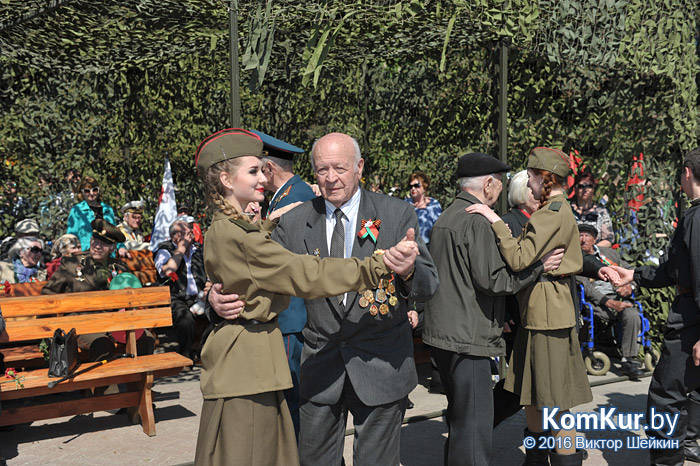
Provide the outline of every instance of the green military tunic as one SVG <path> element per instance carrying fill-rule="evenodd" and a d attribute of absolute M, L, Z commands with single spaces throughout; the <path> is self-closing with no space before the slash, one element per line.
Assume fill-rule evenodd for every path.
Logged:
<path fill-rule="evenodd" d="M 519 237 L 513 238 L 504 222 L 496 222 L 491 226 L 497 237 L 499 248 L 507 264 L 515 271 L 524 270 L 554 248 L 564 248 L 565 252 L 559 268 L 517 295 L 521 314 L 521 320 L 524 331 L 517 334 L 505 386 L 506 389 L 520 395 L 521 405 L 556 406 L 565 409 L 591 401 L 592 397 L 585 370 L 576 333 L 576 317 L 571 291 L 571 276 L 580 273 L 583 267 L 583 260 L 576 221 L 565 196 L 561 194 L 551 197 L 546 205 L 533 214 Z"/>
<path fill-rule="evenodd" d="M 204 400 L 195 460 L 196 464 L 256 465 L 297 464 L 296 437 L 282 391 L 292 386 L 283 340 L 276 317 L 288 306 L 289 295 L 310 299 L 329 297 L 377 286 L 381 278 L 390 273 L 379 254 L 361 260 L 356 258 L 342 259 L 293 254 L 269 238 L 269 232 L 275 225 L 268 221 L 253 225 L 217 212 L 205 237 L 204 259 L 207 276 L 215 283 L 223 283 L 223 293 L 237 293 L 246 304 L 238 320 L 219 323 L 207 339 L 201 354 L 203 367 L 201 385 Z"/>

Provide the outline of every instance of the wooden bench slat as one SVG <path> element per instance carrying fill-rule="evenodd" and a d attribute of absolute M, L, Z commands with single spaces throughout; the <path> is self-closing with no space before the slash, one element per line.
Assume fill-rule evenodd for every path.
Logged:
<path fill-rule="evenodd" d="M 0 337 L 0 342 L 10 342 L 48 338 L 52 337 L 55 329 L 60 328 L 67 332 L 74 327 L 78 335 L 126 330 L 134 330 L 168 326 L 172 325 L 171 307 L 146 309 L 118 312 L 118 320 L 113 312 L 105 313 L 97 313 L 46 318 L 13 322 Z"/>
<path fill-rule="evenodd" d="M 138 406 L 139 402 L 139 393 L 135 391 L 110 395 L 99 396 L 92 398 L 18 407 L 6 409 L 3 408 L 3 414 L 0 418 L 0 426 L 12 425 L 29 422 L 54 418 L 88 413 L 126 407 Z"/>
<path fill-rule="evenodd" d="M 156 306 L 170 305 L 170 287 L 152 287 L 147 288 L 69 293 L 0 299 L 0 305 L 4 317 L 9 318 L 73 313 L 77 311 L 81 312 L 98 311 L 113 309 Z"/>
<path fill-rule="evenodd" d="M 0 399 L 4 400 L 9 399 L 21 398 L 97 386 L 109 385 L 115 383 L 109 378 L 121 378 L 119 383 L 139 381 L 142 373 L 152 372 L 156 375 L 171 373 L 170 369 L 176 369 L 176 374 L 181 368 L 194 364 L 191 360 L 177 353 L 170 352 L 139 356 L 134 358 L 117 359 L 78 375 L 49 389 L 48 383 L 58 379 L 48 377 L 48 369 L 44 368 L 17 373 L 23 377 L 24 388 L 17 388 L 14 383 L 6 383 L 0 384 Z M 78 371 L 88 368 L 99 363 L 84 363 L 79 366 Z M 87 385 L 77 385 L 83 382 L 88 382 Z M 96 380 L 101 383 L 96 385 Z"/>

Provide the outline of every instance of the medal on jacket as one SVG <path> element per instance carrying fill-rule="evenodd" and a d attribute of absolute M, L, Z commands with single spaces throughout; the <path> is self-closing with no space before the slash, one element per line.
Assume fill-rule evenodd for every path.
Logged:
<path fill-rule="evenodd" d="M 377 314 L 386 315 L 389 313 L 390 307 L 396 308 L 398 304 L 398 298 L 393 294 L 397 291 L 394 282 L 394 277 L 392 274 L 386 283 L 382 278 L 375 290 L 365 290 L 360 293 L 359 304 L 362 309 L 369 307 L 369 312 L 372 316 L 376 316 Z"/>
<path fill-rule="evenodd" d="M 76 280 L 81 282 L 85 280 L 85 279 L 83 276 L 82 270 L 83 268 L 83 263 L 84 259 L 81 259 L 81 262 L 77 265 L 76 270 Z"/>

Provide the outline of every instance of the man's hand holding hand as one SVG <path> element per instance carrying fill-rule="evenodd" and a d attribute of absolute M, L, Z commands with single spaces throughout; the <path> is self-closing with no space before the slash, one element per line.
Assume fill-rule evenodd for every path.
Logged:
<path fill-rule="evenodd" d="M 208 296 L 208 300 L 212 307 L 219 317 L 228 320 L 235 320 L 243 310 L 245 305 L 245 302 L 239 299 L 239 295 L 235 294 L 222 294 L 223 285 L 221 283 L 217 283 L 212 286 Z"/>
<path fill-rule="evenodd" d="M 560 266 L 565 250 L 562 248 L 555 248 L 543 256 L 541 260 L 544 266 L 544 272 L 548 272 L 552 271 L 556 269 Z"/>
<path fill-rule="evenodd" d="M 413 228 L 409 228 L 406 235 L 398 244 L 386 251 L 383 256 L 385 264 L 395 273 L 404 278 L 410 276 L 413 270 L 416 258 L 419 254 L 418 246 L 415 240 L 415 232 Z"/>

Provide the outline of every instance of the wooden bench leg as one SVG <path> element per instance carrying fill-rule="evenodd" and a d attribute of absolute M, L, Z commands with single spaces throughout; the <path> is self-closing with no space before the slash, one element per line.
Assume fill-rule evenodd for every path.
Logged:
<path fill-rule="evenodd" d="M 135 424 L 140 416 L 140 418 L 144 433 L 150 436 L 156 435 L 154 414 L 152 400 L 152 387 L 154 378 L 152 371 L 141 375 L 141 380 L 138 384 L 139 400 L 138 408 L 129 408 L 129 418 L 131 423 Z"/>

